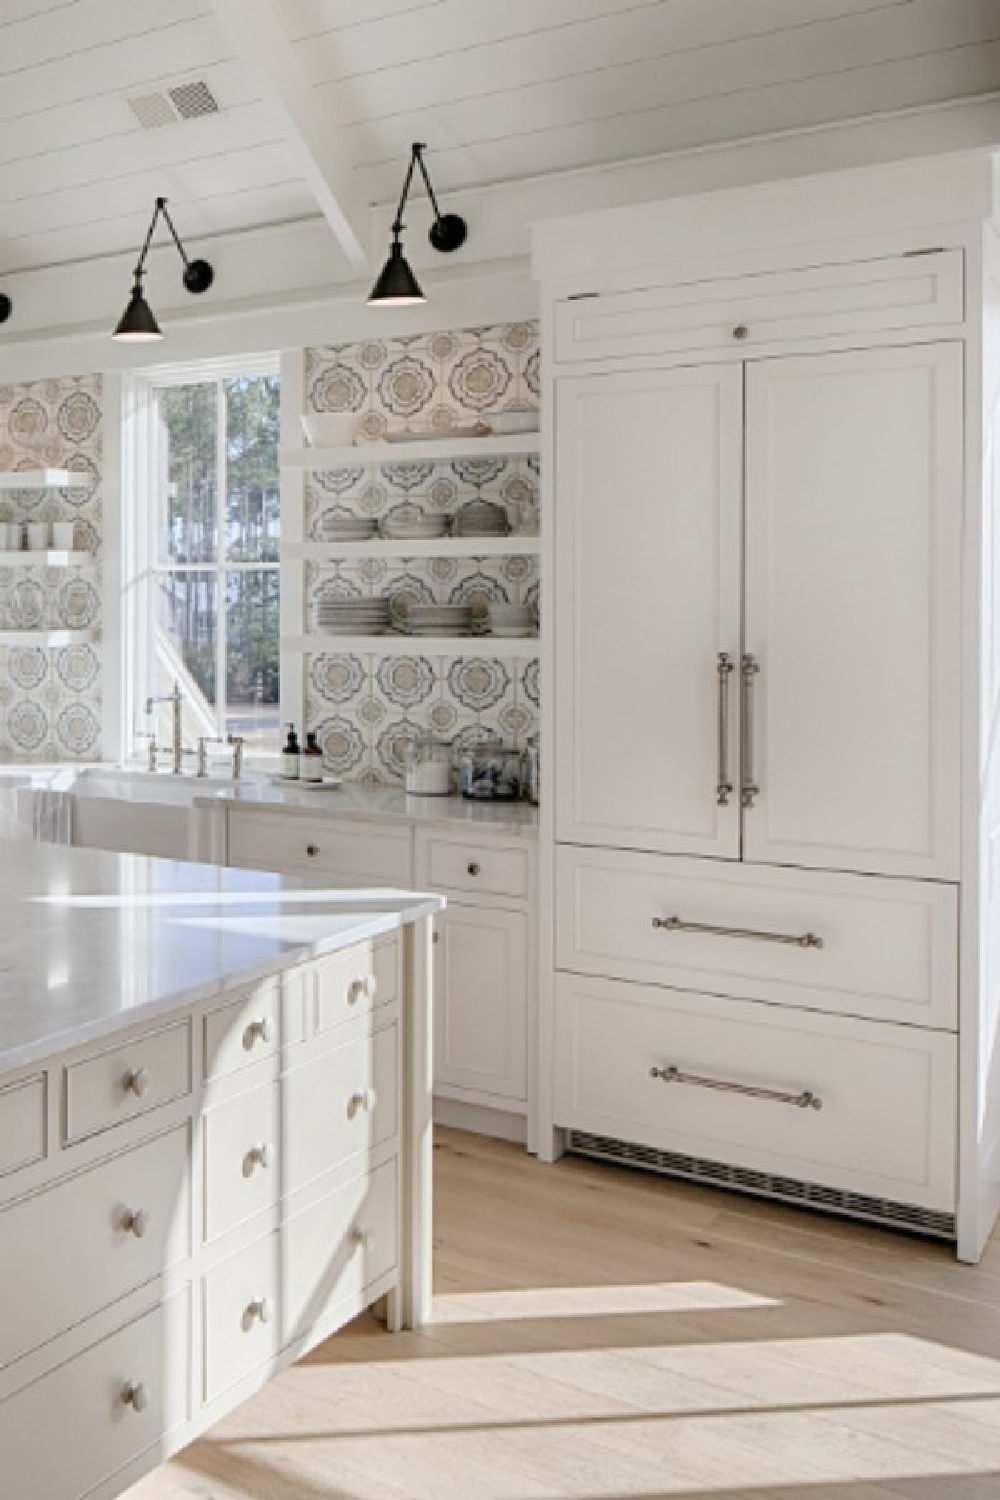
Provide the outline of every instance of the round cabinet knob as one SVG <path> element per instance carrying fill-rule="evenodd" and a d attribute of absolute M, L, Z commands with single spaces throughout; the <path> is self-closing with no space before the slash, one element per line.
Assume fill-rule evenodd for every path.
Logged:
<path fill-rule="evenodd" d="M 374 1249 L 376 1242 L 376 1237 L 374 1231 L 357 1227 L 352 1232 L 351 1238 L 354 1246 L 363 1249 L 368 1253 Z"/>
<path fill-rule="evenodd" d="M 363 1091 L 355 1092 L 351 1097 L 348 1104 L 348 1113 L 350 1118 L 354 1118 L 359 1112 L 374 1113 L 377 1101 L 376 1090 L 369 1088 Z"/>
<path fill-rule="evenodd" d="M 245 1311 L 245 1316 L 248 1326 L 257 1320 L 262 1324 L 268 1324 L 271 1320 L 272 1313 L 271 1300 L 266 1297 L 262 1297 L 249 1303 Z"/>
<path fill-rule="evenodd" d="M 374 976 L 370 975 L 354 979 L 349 986 L 347 994 L 348 1005 L 354 1006 L 360 999 L 367 999 L 373 1001 L 376 993 L 376 982 Z"/>
<path fill-rule="evenodd" d="M 246 1028 L 244 1035 L 245 1050 L 251 1050 L 258 1041 L 264 1044 L 269 1043 L 273 1037 L 273 1026 L 270 1018 L 263 1017 L 251 1021 Z"/>
<path fill-rule="evenodd" d="M 261 1143 L 249 1148 L 244 1159 L 244 1175 L 249 1177 L 257 1167 L 267 1170 L 271 1167 L 273 1159 L 273 1152 L 271 1146 L 265 1143 Z"/>
<path fill-rule="evenodd" d="M 141 1382 L 127 1382 L 123 1387 L 121 1393 L 121 1402 L 136 1413 L 141 1413 L 146 1410 L 148 1403 L 148 1393 L 146 1385 Z"/>
<path fill-rule="evenodd" d="M 149 1225 L 149 1215 L 147 1211 L 141 1209 L 126 1211 L 121 1220 L 121 1225 L 123 1232 L 132 1234 L 137 1239 L 145 1238 Z"/>
<path fill-rule="evenodd" d="M 318 845 L 311 843 L 307 845 L 306 851 L 308 856 L 313 857 L 317 856 L 319 854 L 320 850 Z"/>
<path fill-rule="evenodd" d="M 481 872 L 481 867 L 478 861 L 471 861 L 467 867 L 468 874 L 472 877 L 478 877 Z"/>
<path fill-rule="evenodd" d="M 122 1076 L 122 1085 L 124 1090 L 138 1098 L 142 1098 L 148 1091 L 151 1081 L 150 1072 L 146 1068 L 140 1067 L 136 1069 L 130 1069 Z"/>
<path fill-rule="evenodd" d="M 748 326 L 740 324 L 733 328 L 733 337 L 738 341 L 744 341 L 748 336 Z"/>

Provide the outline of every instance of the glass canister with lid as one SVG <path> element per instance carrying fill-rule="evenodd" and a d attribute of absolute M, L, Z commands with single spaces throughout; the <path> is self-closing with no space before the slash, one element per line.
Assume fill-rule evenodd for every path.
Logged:
<path fill-rule="evenodd" d="M 404 765 L 404 787 L 407 794 L 436 796 L 450 796 L 453 790 L 453 755 L 450 743 L 427 735 L 419 735 L 408 745 Z"/>
<path fill-rule="evenodd" d="M 523 758 L 519 750 L 504 746 L 499 739 L 490 739 L 461 752 L 458 763 L 459 789 L 463 797 L 471 800 L 496 801 L 511 801 L 521 798 L 523 787 Z"/>

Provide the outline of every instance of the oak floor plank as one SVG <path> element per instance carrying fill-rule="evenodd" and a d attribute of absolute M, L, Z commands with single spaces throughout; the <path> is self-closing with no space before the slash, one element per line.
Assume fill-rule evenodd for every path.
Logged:
<path fill-rule="evenodd" d="M 133 1500 L 539 1500 L 1000 1500 L 1000 1236 L 977 1269 L 960 1266 L 947 1246 L 701 1187 L 571 1159 L 547 1168 L 509 1144 L 442 1130 L 436 1144 L 435 1310 L 428 1329 L 391 1338 L 369 1317 L 358 1319 L 129 1493 Z"/>

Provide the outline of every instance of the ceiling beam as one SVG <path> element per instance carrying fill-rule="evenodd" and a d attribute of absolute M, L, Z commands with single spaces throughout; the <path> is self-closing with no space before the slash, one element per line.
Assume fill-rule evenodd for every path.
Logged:
<path fill-rule="evenodd" d="M 302 175 L 350 264 L 361 271 L 369 265 L 370 225 L 366 206 L 360 203 L 355 166 L 338 143 L 336 124 L 319 105 L 313 88 L 275 12 L 274 0 L 212 0 L 214 9 L 238 55 L 277 114 L 286 139 L 298 159 Z"/>

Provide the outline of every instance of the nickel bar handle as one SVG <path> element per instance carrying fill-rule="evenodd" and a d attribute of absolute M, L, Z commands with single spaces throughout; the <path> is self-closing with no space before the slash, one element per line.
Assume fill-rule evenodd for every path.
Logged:
<path fill-rule="evenodd" d="M 785 1105 L 805 1110 L 822 1110 L 823 1100 L 810 1090 L 803 1090 L 796 1093 L 753 1086 L 736 1081 L 686 1072 L 672 1064 L 665 1067 L 652 1066 L 649 1072 L 649 1077 L 670 1084 L 679 1084 L 738 1094 L 742 1096 Z"/>
<path fill-rule="evenodd" d="M 685 920 L 675 915 L 666 918 L 656 917 L 652 918 L 652 925 L 655 930 L 701 934 L 773 943 L 809 949 L 821 949 L 825 946 L 823 938 L 809 931 L 802 934 L 788 934 L 764 930 L 733 927 Z"/>
<path fill-rule="evenodd" d="M 755 779 L 753 762 L 754 742 L 754 679 L 760 670 L 759 663 L 754 655 L 748 653 L 743 655 L 741 663 L 742 686 L 741 741 L 741 805 L 745 808 L 752 808 L 761 789 Z"/>
<path fill-rule="evenodd" d="M 734 788 L 729 778 L 729 679 L 734 669 L 734 665 L 728 653 L 719 651 L 717 658 L 718 692 L 718 757 L 717 806 L 727 806 Z"/>

